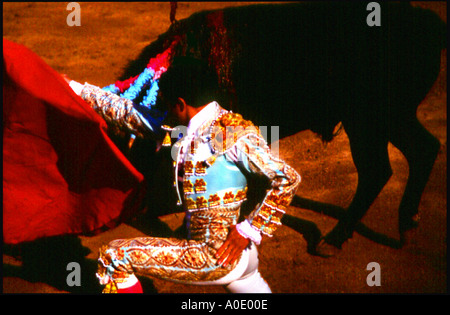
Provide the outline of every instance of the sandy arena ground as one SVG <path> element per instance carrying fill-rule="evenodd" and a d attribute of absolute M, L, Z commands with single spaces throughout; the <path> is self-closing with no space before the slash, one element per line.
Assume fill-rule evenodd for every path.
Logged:
<path fill-rule="evenodd" d="M 259 248 L 261 273 L 275 293 L 447 293 L 447 92 L 446 88 L 447 64 L 445 51 L 442 55 L 441 75 L 418 110 L 419 119 L 431 133 L 439 139 L 441 148 L 420 204 L 421 221 L 418 228 L 408 233 L 408 242 L 403 248 L 397 249 L 356 233 L 335 257 L 323 258 L 307 254 L 305 239 L 293 229 L 283 226 L 272 239 L 266 239 Z M 3 37 L 29 47 L 60 73 L 65 73 L 75 80 L 105 87 L 117 80 L 126 64 L 138 56 L 139 52 L 169 28 L 169 3 L 81 3 L 81 27 L 69 27 L 66 23 L 67 3 L 3 3 Z M 101 289 L 95 279 L 97 248 L 113 239 L 141 236 L 145 233 L 125 223 L 116 228 L 92 237 L 83 236 L 35 244 L 26 254 L 19 255 L 16 248 L 5 247 L 3 253 L 3 293 L 61 293 L 68 292 L 84 294 L 99 293 Z M 280 156 L 303 176 L 297 196 L 346 208 L 353 198 L 357 183 L 357 173 L 351 158 L 347 136 L 343 131 L 327 146 L 312 132 L 305 131 L 280 141 Z M 398 239 L 397 222 L 397 209 L 406 183 L 408 168 L 405 158 L 396 148 L 390 145 L 389 153 L 394 174 L 363 219 L 363 223 L 371 230 L 393 239 Z M 147 293 L 226 293 L 222 287 L 182 285 L 155 279 L 146 278 L 141 280 Z M 337 220 L 321 212 L 290 206 L 289 215 L 315 222 L 324 235 L 331 230 Z M 178 3 L 177 19 L 181 19 L 201 10 L 246 4 L 244 2 Z M 82 282 L 80 287 L 68 287 L 65 280 L 68 273 L 65 268 L 68 259 L 74 259 L 82 265 Z M 381 269 L 381 286 L 369 286 L 366 281 L 368 275 L 367 264 L 377 262 Z M 446 2 L 414 3 L 429 8 L 438 13 L 446 22 Z M 183 214 L 171 214 L 161 217 L 173 230 L 180 226 Z M 66 246 L 68 241 L 75 250 Z"/>

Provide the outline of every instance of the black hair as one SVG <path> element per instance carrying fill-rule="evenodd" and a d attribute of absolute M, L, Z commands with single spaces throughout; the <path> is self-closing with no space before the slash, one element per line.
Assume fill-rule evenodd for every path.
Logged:
<path fill-rule="evenodd" d="M 206 62 L 192 57 L 184 57 L 175 57 L 171 65 L 165 73 L 160 77 L 158 85 L 160 91 L 169 103 L 174 104 L 179 97 L 183 98 L 187 104 L 197 108 L 216 100 L 218 89 L 218 81 L 217 74 L 210 68 Z"/>

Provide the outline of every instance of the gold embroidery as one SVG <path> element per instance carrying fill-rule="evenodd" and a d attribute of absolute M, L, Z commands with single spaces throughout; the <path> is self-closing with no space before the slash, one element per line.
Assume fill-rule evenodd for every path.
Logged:
<path fill-rule="evenodd" d="M 185 194 L 192 194 L 194 192 L 193 189 L 194 186 L 190 180 L 185 179 L 183 185 L 183 189 Z"/>
<path fill-rule="evenodd" d="M 274 193 L 271 193 L 266 197 L 265 202 L 269 205 L 275 207 L 277 207 L 280 202 L 280 200 L 279 196 Z"/>
<path fill-rule="evenodd" d="M 125 251 L 121 249 L 117 251 L 116 254 L 116 258 L 120 260 L 121 260 L 123 259 L 125 254 L 124 252 Z"/>
<path fill-rule="evenodd" d="M 99 249 L 99 261 L 101 261 L 104 265 L 108 265 L 111 264 L 112 260 L 110 256 L 110 254 L 106 253 L 106 252 L 108 248 L 106 245 L 102 245 Z"/>
<path fill-rule="evenodd" d="M 192 139 L 190 146 L 190 152 L 191 154 L 195 154 L 196 152 L 196 148 L 197 150 L 196 146 L 196 142 L 193 140 Z"/>
<path fill-rule="evenodd" d="M 233 193 L 232 192 L 229 192 L 225 193 L 225 194 L 223 198 L 224 202 L 224 204 L 232 203 L 234 201 L 234 197 L 235 197 Z"/>
<path fill-rule="evenodd" d="M 202 196 L 201 196 L 196 199 L 197 210 L 198 209 L 207 208 L 208 204 L 207 200 Z"/>
<path fill-rule="evenodd" d="M 261 230 L 261 229 L 264 225 L 265 224 L 265 220 L 260 216 L 256 216 L 252 221 L 252 225 L 259 230 Z"/>
<path fill-rule="evenodd" d="M 285 210 L 286 208 L 290 203 L 293 197 L 293 196 L 292 192 L 288 192 L 290 193 L 286 193 L 282 194 L 282 195 L 280 199 L 280 204 L 279 208 Z"/>
<path fill-rule="evenodd" d="M 283 212 L 279 211 L 273 211 L 271 218 L 271 222 L 277 225 L 281 225 L 281 219 L 284 214 Z"/>
<path fill-rule="evenodd" d="M 180 260 L 180 261 L 186 265 L 186 267 L 196 269 L 201 269 L 205 267 L 208 261 L 208 258 L 203 251 L 199 248 L 198 248 L 193 247 L 188 250 L 187 251 L 186 255 L 182 256 Z"/>
<path fill-rule="evenodd" d="M 258 214 L 266 220 L 270 220 L 269 219 L 272 213 L 273 209 L 265 204 L 263 204 L 260 209 L 259 213 Z"/>
<path fill-rule="evenodd" d="M 285 211 L 287 206 L 288 206 L 292 198 L 292 194 L 290 193 L 282 193 L 278 195 L 274 192 L 272 192 L 266 197 L 265 202 L 269 205 L 273 207 L 275 207 L 283 211 Z"/>
<path fill-rule="evenodd" d="M 163 247 L 163 245 L 159 251 L 155 251 L 153 256 L 152 258 L 158 263 L 162 265 L 168 266 L 172 265 L 176 263 L 178 258 L 178 257 L 175 251 L 174 253 L 170 247 Z"/>
<path fill-rule="evenodd" d="M 236 193 L 235 201 L 238 201 L 245 200 L 246 197 L 247 187 L 243 190 L 238 190 L 237 195 Z"/>
<path fill-rule="evenodd" d="M 206 166 L 205 162 L 201 161 L 198 161 L 195 166 L 195 175 L 199 176 L 203 176 L 206 175 Z"/>
<path fill-rule="evenodd" d="M 186 198 L 186 205 L 188 210 L 195 210 L 197 207 L 195 201 L 191 198 Z"/>
<path fill-rule="evenodd" d="M 193 166 L 194 168 L 192 161 L 186 161 L 184 165 L 184 167 L 185 175 L 190 176 L 188 175 L 193 175 Z"/>
<path fill-rule="evenodd" d="M 218 152 L 222 152 L 232 147 L 240 137 L 246 135 L 250 133 L 254 133 L 259 134 L 259 130 L 251 121 L 243 119 L 241 115 L 239 114 L 229 112 L 223 115 L 212 125 L 211 130 L 211 144 L 214 151 Z"/>
<path fill-rule="evenodd" d="M 130 258 L 134 261 L 136 265 L 144 265 L 146 261 L 150 258 L 144 250 L 140 250 L 136 249 L 138 250 L 130 250 L 128 254 Z"/>
<path fill-rule="evenodd" d="M 262 231 L 265 235 L 272 236 L 277 228 L 277 225 L 266 225 L 262 230 Z"/>
<path fill-rule="evenodd" d="M 196 194 L 197 193 L 205 193 L 206 191 L 206 181 L 205 183 L 204 179 L 197 179 L 194 185 Z"/>
<path fill-rule="evenodd" d="M 263 233 L 271 237 L 273 233 L 281 223 L 281 219 L 285 212 L 276 208 L 270 206 L 264 203 L 261 207 L 256 217 L 252 218 L 252 225 Z"/>
<path fill-rule="evenodd" d="M 208 200 L 209 204 L 209 207 L 214 207 L 220 205 L 220 200 L 221 200 L 219 196 L 217 195 L 219 194 L 214 194 L 210 196 Z"/>
<path fill-rule="evenodd" d="M 114 252 L 122 247 L 129 252 L 132 251 L 145 252 L 145 256 L 150 258 L 143 263 L 140 257 L 134 255 L 116 265 L 107 265 L 108 270 L 114 268 L 105 292 L 114 292 L 117 288 L 115 283 L 120 283 L 122 279 L 116 279 L 115 269 L 119 268 L 127 271 L 128 275 L 133 273 L 167 279 L 186 281 L 201 281 L 216 280 L 221 278 L 228 273 L 235 267 L 236 263 L 226 267 L 217 264 L 216 260 L 213 256 L 216 251 L 203 241 L 187 240 L 183 240 L 171 238 L 165 238 L 144 237 L 124 240 L 118 244 L 110 244 L 108 251 Z M 214 230 L 212 243 L 220 245 L 226 237 L 229 225 L 233 224 L 231 218 L 221 217 L 220 215 L 211 217 L 206 221 L 221 222 L 212 225 L 222 228 L 218 230 Z M 225 226 L 223 225 L 224 219 L 226 220 Z M 193 216 L 196 222 L 197 217 Z"/>

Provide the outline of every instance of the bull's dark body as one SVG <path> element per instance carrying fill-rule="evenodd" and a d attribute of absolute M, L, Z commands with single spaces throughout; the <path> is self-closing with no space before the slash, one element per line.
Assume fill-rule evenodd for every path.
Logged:
<path fill-rule="evenodd" d="M 224 96 L 221 100 L 222 105 L 233 109 L 260 126 L 279 126 L 281 138 L 310 128 L 329 142 L 336 125 L 341 121 L 349 138 L 353 159 L 358 172 L 358 186 L 353 201 L 335 229 L 328 237 L 329 242 L 338 246 L 350 235 L 392 174 L 387 149 L 389 141 L 406 156 L 411 171 L 399 211 L 401 232 L 411 227 L 409 218 L 418 211 L 419 201 L 439 149 L 439 142 L 418 121 L 416 115 L 417 108 L 435 81 L 440 69 L 440 53 L 445 44 L 445 25 L 432 12 L 413 8 L 405 4 L 381 3 L 381 26 L 368 27 L 366 17 L 371 12 L 366 9 L 367 3 L 351 2 L 320 3 L 261 5 L 223 9 L 223 22 L 228 40 L 230 75 L 233 91 L 229 85 L 223 85 Z M 145 49 L 139 58 L 130 65 L 123 77 L 125 79 L 142 71 L 149 59 L 162 51 L 176 34 L 188 34 L 188 47 L 179 54 L 190 54 L 211 62 L 210 31 L 206 18 L 219 11 L 200 12 L 179 22 Z"/>

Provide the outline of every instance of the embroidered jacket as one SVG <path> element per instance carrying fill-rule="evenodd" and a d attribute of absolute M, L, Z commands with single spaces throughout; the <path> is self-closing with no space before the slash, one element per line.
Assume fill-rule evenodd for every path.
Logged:
<path fill-rule="evenodd" d="M 193 132 L 188 129 L 188 134 L 175 144 L 176 160 L 176 167 L 182 163 L 184 169 L 182 191 L 184 207 L 189 212 L 207 209 L 211 210 L 219 206 L 239 206 L 246 200 L 247 186 L 247 174 L 254 173 L 267 177 L 271 183 L 264 199 L 250 214 L 247 219 L 252 227 L 257 231 L 268 236 L 272 236 L 277 227 L 281 225 L 281 219 L 293 197 L 300 182 L 300 177 L 295 170 L 282 161 L 273 156 L 265 140 L 256 127 L 249 121 L 243 119 L 241 115 L 226 111 L 214 102 L 207 106 L 205 110 L 209 109 L 209 117 Z"/>
<path fill-rule="evenodd" d="M 226 111 L 215 102 L 212 102 L 193 118 L 183 138 L 172 146 L 177 193 L 185 210 L 191 239 L 203 238 L 207 240 L 211 226 L 203 223 L 208 223 L 208 213 L 220 208 L 240 209 L 241 204 L 246 200 L 247 188 L 247 174 L 254 173 L 267 177 L 271 183 L 263 200 L 250 214 L 246 220 L 255 231 L 270 237 L 281 224 L 281 219 L 293 197 L 300 182 L 300 175 L 291 167 L 271 154 L 270 149 L 258 129 L 249 121 L 243 119 L 241 115 Z M 142 136 L 146 133 L 144 121 L 133 107 L 131 102 L 92 86 L 85 84 L 81 94 L 82 98 L 119 130 L 127 129 L 131 132 Z M 198 214 L 194 215 L 197 211 L 202 211 L 201 221 Z"/>

